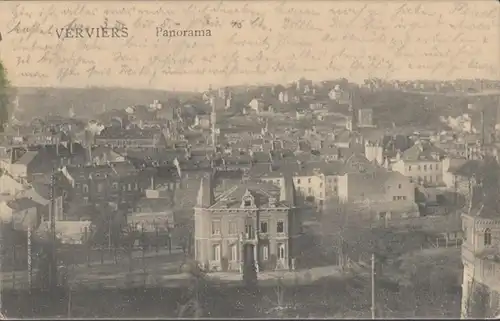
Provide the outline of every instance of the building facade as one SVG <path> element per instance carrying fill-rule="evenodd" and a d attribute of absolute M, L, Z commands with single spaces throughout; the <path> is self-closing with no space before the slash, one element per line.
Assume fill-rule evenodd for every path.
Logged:
<path fill-rule="evenodd" d="M 407 177 L 410 181 L 420 185 L 429 186 L 444 186 L 443 177 L 443 160 L 446 156 L 444 151 L 427 142 L 417 141 L 416 144 L 402 153 L 397 152 L 396 161 L 392 166 L 392 170 L 400 173 Z"/>
<path fill-rule="evenodd" d="M 264 270 L 280 270 L 293 268 L 297 250 L 295 242 L 301 231 L 301 222 L 299 214 L 296 210 L 295 205 L 293 182 L 290 178 L 286 179 L 283 185 L 279 188 L 273 185 L 259 182 L 243 182 L 215 198 L 214 193 L 213 179 L 209 174 L 201 180 L 195 211 L 195 260 L 206 269 L 213 271 L 242 271 L 245 266 L 254 266 L 257 272 Z"/>
<path fill-rule="evenodd" d="M 462 318 L 491 318 L 497 316 L 500 312 L 500 208 L 498 198 L 498 169 L 483 170 L 483 177 L 478 179 L 477 183 L 473 188 L 469 209 L 462 214 L 462 225 L 463 235 L 462 252 L 463 272 L 462 293 L 461 312 Z"/>

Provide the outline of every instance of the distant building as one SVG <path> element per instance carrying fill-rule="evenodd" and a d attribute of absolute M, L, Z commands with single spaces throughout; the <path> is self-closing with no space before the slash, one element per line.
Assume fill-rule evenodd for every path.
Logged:
<path fill-rule="evenodd" d="M 108 127 L 95 136 L 95 142 L 97 145 L 114 147 L 131 148 L 160 148 L 165 146 L 165 141 L 161 131 L 157 129 L 131 129 L 127 130 Z"/>
<path fill-rule="evenodd" d="M 149 183 L 148 179 L 141 176 L 139 171 L 129 163 L 122 162 L 103 165 L 73 166 L 66 166 L 62 168 L 61 173 L 65 180 L 62 182 L 66 195 L 65 200 L 65 209 L 66 215 L 72 215 L 71 212 L 81 206 L 105 204 L 114 204 L 119 208 L 133 209 L 137 201 L 143 194 Z"/>
<path fill-rule="evenodd" d="M 348 203 L 360 208 L 365 209 L 367 214 L 373 215 L 369 219 L 386 220 L 417 216 L 419 215 L 418 208 L 415 202 L 415 185 L 400 173 L 387 171 L 381 169 L 373 172 L 351 173 L 347 173 L 338 178 L 339 200 L 344 203 Z"/>
<path fill-rule="evenodd" d="M 297 195 L 303 200 L 315 203 L 321 207 L 327 199 L 338 198 L 338 177 L 344 174 L 344 166 L 343 162 L 337 161 L 330 162 L 306 162 L 283 164 L 274 168 L 270 166 L 271 170 L 259 176 L 259 179 L 265 182 L 271 183 L 281 187 L 284 183 L 287 176 L 293 177 L 293 182 Z"/>
<path fill-rule="evenodd" d="M 357 126 L 362 128 L 365 127 L 374 127 L 373 120 L 373 109 L 364 108 L 363 109 L 359 109 L 358 112 Z"/>
<path fill-rule="evenodd" d="M 272 113 L 273 111 L 273 109 L 271 105 L 266 103 L 263 99 L 253 98 L 248 105 L 249 108 L 254 111 L 258 114 L 267 113 Z"/>
<path fill-rule="evenodd" d="M 244 266 L 253 265 L 257 271 L 289 269 L 292 265 L 292 259 L 296 257 L 297 249 L 294 244 L 301 230 L 301 222 L 299 214 L 296 210 L 293 183 L 291 179 L 287 179 L 284 185 L 280 188 L 265 183 L 243 182 L 215 198 L 212 177 L 204 177 L 201 182 L 195 209 L 195 259 L 209 270 L 216 271 L 243 271 Z"/>
<path fill-rule="evenodd" d="M 415 145 L 403 152 L 402 154 L 398 152 L 395 163 L 391 165 L 393 170 L 400 173 L 409 178 L 410 182 L 413 182 L 427 186 L 444 186 L 442 162 L 446 155 L 444 151 L 436 147 L 429 142 L 423 141 L 417 141 Z"/>

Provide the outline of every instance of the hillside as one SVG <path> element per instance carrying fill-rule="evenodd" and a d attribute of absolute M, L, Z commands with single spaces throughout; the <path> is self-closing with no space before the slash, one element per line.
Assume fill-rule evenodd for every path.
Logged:
<path fill-rule="evenodd" d="M 99 113 L 105 110 L 122 109 L 130 105 L 145 104 L 151 103 L 154 100 L 165 101 L 170 98 L 188 99 L 200 95 L 199 93 L 181 92 L 141 89 L 117 88 L 45 88 L 19 87 L 15 89 L 19 98 L 19 111 L 15 114 L 17 119 L 22 120 L 27 118 L 40 117 L 50 114 L 65 116 L 69 116 L 69 110 L 72 106 L 76 117 L 85 117 Z"/>

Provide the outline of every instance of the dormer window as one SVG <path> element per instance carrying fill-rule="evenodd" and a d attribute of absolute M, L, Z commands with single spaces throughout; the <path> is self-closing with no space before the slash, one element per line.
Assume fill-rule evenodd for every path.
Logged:
<path fill-rule="evenodd" d="M 247 190 L 242 198 L 242 200 L 241 207 L 246 208 L 250 207 L 254 207 L 254 199 L 250 192 L 250 191 Z"/>

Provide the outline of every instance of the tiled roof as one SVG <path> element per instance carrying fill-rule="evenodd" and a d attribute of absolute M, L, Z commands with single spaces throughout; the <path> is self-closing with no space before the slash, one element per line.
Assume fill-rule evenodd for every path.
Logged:
<path fill-rule="evenodd" d="M 20 198 L 8 202 L 7 205 L 12 209 L 15 211 L 20 211 L 36 207 L 38 206 L 38 203 L 28 198 Z"/>
<path fill-rule="evenodd" d="M 28 165 L 29 163 L 33 161 L 33 160 L 38 154 L 38 152 L 34 151 L 28 151 L 22 155 L 15 163 L 16 164 Z"/>
<path fill-rule="evenodd" d="M 171 197 L 167 197 L 169 198 L 153 198 L 155 199 L 148 198 L 144 198 L 140 200 L 137 204 L 138 212 L 146 213 L 147 212 L 160 212 L 168 210 L 172 208 L 173 206 L 173 201 Z"/>
<path fill-rule="evenodd" d="M 152 129 L 129 129 L 127 130 L 123 129 L 119 129 L 107 127 L 98 135 L 97 134 L 96 139 L 152 139 L 155 135 L 159 135 L 162 133 L 158 130 Z"/>
<path fill-rule="evenodd" d="M 344 174 L 345 167 L 343 163 L 339 161 L 333 161 L 331 162 L 316 162 L 294 163 L 279 163 L 274 166 L 272 172 L 268 166 L 267 172 L 262 166 L 261 171 L 264 173 L 261 173 L 260 177 L 270 177 L 268 178 L 277 177 L 283 177 L 288 175 L 295 176 L 312 176 L 316 174 L 333 175 L 340 175 Z"/>
<path fill-rule="evenodd" d="M 118 162 L 104 165 L 78 166 L 68 166 L 66 167 L 69 174 L 73 179 L 78 180 L 85 180 L 91 177 L 104 177 L 108 176 L 117 177 L 124 177 L 135 174 L 139 171 L 131 164 L 126 162 Z"/>
<path fill-rule="evenodd" d="M 249 193 L 254 199 L 256 207 L 268 207 L 271 198 L 276 198 L 276 204 L 281 207 L 286 205 L 279 202 L 280 193 L 280 189 L 274 185 L 265 183 L 248 181 L 240 184 L 232 188 L 217 198 L 215 204 L 210 207 L 214 209 L 219 208 L 239 208 L 241 204 L 243 196 Z"/>
<path fill-rule="evenodd" d="M 352 155 L 348 157 L 345 161 L 345 167 L 347 172 L 371 172 L 376 171 L 380 169 L 380 167 L 369 161 L 365 156 L 358 153 L 353 153 Z"/>
<path fill-rule="evenodd" d="M 438 148 L 429 142 L 422 141 L 416 143 L 410 148 L 403 152 L 402 157 L 403 161 L 434 161 L 439 160 L 447 154 L 443 150 Z"/>

